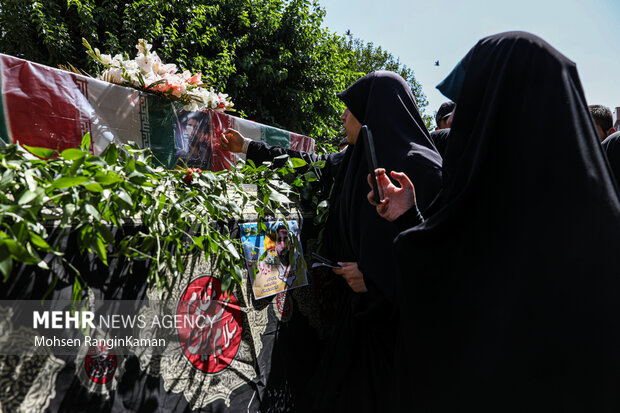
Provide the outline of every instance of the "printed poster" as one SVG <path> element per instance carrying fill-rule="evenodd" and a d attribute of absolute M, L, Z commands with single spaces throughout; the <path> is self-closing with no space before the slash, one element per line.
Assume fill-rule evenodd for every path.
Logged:
<path fill-rule="evenodd" d="M 240 224 L 244 254 L 248 268 L 249 276 L 255 298 L 258 299 L 267 297 L 308 284 L 307 277 L 301 244 L 299 240 L 299 227 L 297 221 L 288 221 L 286 222 L 267 222 L 267 231 L 259 231 L 257 223 L 250 223 Z"/>

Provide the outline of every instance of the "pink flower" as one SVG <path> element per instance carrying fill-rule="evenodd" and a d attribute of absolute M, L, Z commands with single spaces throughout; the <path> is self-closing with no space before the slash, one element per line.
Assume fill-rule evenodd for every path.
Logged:
<path fill-rule="evenodd" d="M 187 83 L 195 85 L 197 85 L 201 83 L 201 78 L 202 74 L 201 73 L 197 73 L 190 77 L 187 81 Z"/>
<path fill-rule="evenodd" d="M 165 81 L 156 85 L 152 88 L 155 91 L 161 92 L 165 93 L 171 91 L 172 87 L 172 85 L 167 81 L 169 80 L 163 80 Z"/>
<path fill-rule="evenodd" d="M 173 96 L 179 97 L 184 94 L 186 90 L 186 86 L 185 84 L 180 77 L 176 76 L 171 76 L 166 80 L 167 84 L 171 87 L 167 90 L 170 91 Z"/>

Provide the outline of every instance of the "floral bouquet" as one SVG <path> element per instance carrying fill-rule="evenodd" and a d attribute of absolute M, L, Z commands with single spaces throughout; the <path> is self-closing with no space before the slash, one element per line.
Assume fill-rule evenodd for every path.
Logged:
<path fill-rule="evenodd" d="M 201 82 L 201 73 L 193 74 L 186 70 L 179 74 L 176 64 L 164 64 L 155 51 L 151 52 L 152 45 L 141 38 L 136 47 L 138 51 L 137 56 L 133 59 L 127 59 L 119 54 L 114 56 L 103 54 L 96 48 L 93 49 L 84 38 L 83 43 L 87 49 L 87 54 L 95 61 L 105 67 L 104 71 L 99 75 L 97 79 L 150 92 L 155 92 L 173 100 L 183 103 L 185 111 L 197 111 L 207 109 L 222 111 L 232 109 L 233 103 L 226 93 L 217 92 L 207 84 Z"/>

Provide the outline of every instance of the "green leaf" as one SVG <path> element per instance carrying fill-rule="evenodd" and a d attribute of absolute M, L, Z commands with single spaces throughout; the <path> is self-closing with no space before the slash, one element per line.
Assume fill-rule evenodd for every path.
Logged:
<path fill-rule="evenodd" d="M 27 145 L 23 145 L 24 148 L 34 155 L 40 158 L 45 159 L 51 158 L 51 157 L 57 152 L 53 149 L 38 147 L 32 147 Z"/>
<path fill-rule="evenodd" d="M 96 221 L 100 221 L 101 220 L 101 216 L 99 212 L 93 205 L 89 204 L 85 204 L 85 209 L 88 214 L 92 216 Z"/>
<path fill-rule="evenodd" d="M 221 287 L 222 291 L 229 291 L 232 283 L 232 278 L 230 275 L 226 275 L 222 277 L 221 283 Z"/>
<path fill-rule="evenodd" d="M 104 242 L 101 237 L 95 235 L 94 239 L 94 243 L 93 247 L 96 253 L 104 264 L 107 266 L 108 265 L 107 260 L 107 255 L 106 244 L 104 244 Z"/>
<path fill-rule="evenodd" d="M 34 246 L 35 245 L 38 248 L 43 249 L 41 250 L 47 251 L 51 250 L 51 246 L 43 239 L 38 235 L 35 233 L 30 233 L 30 240 Z"/>
<path fill-rule="evenodd" d="M 84 183 L 89 181 L 89 178 L 84 176 L 78 176 L 74 177 L 63 177 L 59 178 L 52 182 L 52 187 L 57 188 L 64 188 L 73 187 Z"/>
<path fill-rule="evenodd" d="M 100 236 L 109 244 L 113 244 L 114 242 L 114 236 L 110 230 L 106 225 L 99 224 L 95 224 L 97 230 Z"/>
<path fill-rule="evenodd" d="M 13 169 L 7 169 L 2 173 L 2 177 L 0 180 L 0 186 L 4 186 L 7 183 L 13 183 L 15 173 Z"/>
<path fill-rule="evenodd" d="M 11 255 L 17 260 L 25 263 L 26 264 L 37 264 L 40 260 L 36 257 L 31 254 L 21 245 L 12 239 L 3 240 Z"/>
<path fill-rule="evenodd" d="M 83 185 L 85 189 L 86 189 L 92 192 L 96 192 L 98 193 L 103 192 L 103 187 L 98 183 L 94 182 L 90 182 Z"/>
<path fill-rule="evenodd" d="M 116 194 L 119 200 L 120 200 L 125 204 L 127 208 L 132 208 L 133 204 L 133 201 L 129 195 L 125 191 L 121 189 Z"/>
<path fill-rule="evenodd" d="M 300 158 L 291 158 L 291 161 L 294 168 L 297 168 L 308 165 L 306 164 L 308 163 L 304 160 Z"/>
<path fill-rule="evenodd" d="M 204 250 L 204 246 L 203 241 L 204 237 L 202 237 L 192 236 L 192 239 L 197 246 L 202 250 Z"/>
<path fill-rule="evenodd" d="M 240 257 L 238 252 L 234 244 L 229 240 L 225 240 L 224 243 L 225 246 L 228 251 L 235 259 L 239 259 Z"/>
<path fill-rule="evenodd" d="M 0 240 L 0 271 L 2 271 L 4 283 L 8 280 L 11 274 L 13 266 L 13 260 L 7 248 L 4 248 L 4 244 L 3 240 Z"/>
<path fill-rule="evenodd" d="M 24 205 L 37 198 L 37 194 L 36 193 L 29 190 L 26 190 L 19 199 L 18 201 L 18 205 Z"/>
<path fill-rule="evenodd" d="M 312 171 L 308 171 L 303 175 L 306 181 L 309 182 L 313 182 L 318 180 L 316 174 Z"/>
<path fill-rule="evenodd" d="M 94 176 L 95 180 L 102 185 L 109 185 L 123 181 L 123 178 L 117 174 L 113 172 L 106 173 L 99 171 Z"/>
<path fill-rule="evenodd" d="M 238 283 L 241 283 L 243 278 L 243 275 L 240 267 L 236 265 L 232 268 L 234 269 L 233 276 Z"/>
<path fill-rule="evenodd" d="M 28 186 L 28 187 L 31 191 L 35 191 L 38 185 L 36 179 L 34 178 L 35 170 L 36 169 L 29 169 L 24 172 L 24 177 Z"/>
<path fill-rule="evenodd" d="M 79 281 L 78 277 L 75 277 L 72 292 L 72 302 L 76 302 L 80 298 L 80 294 L 82 290 L 82 287 L 80 282 Z"/>
<path fill-rule="evenodd" d="M 83 151 L 87 151 L 90 152 L 91 146 L 91 137 L 90 133 L 86 133 L 83 137 L 80 147 Z"/>
<path fill-rule="evenodd" d="M 269 199 L 276 202 L 283 203 L 289 203 L 291 202 L 288 197 L 280 193 L 275 191 L 271 191 L 269 195 Z"/>
<path fill-rule="evenodd" d="M 85 163 L 85 161 L 86 157 L 80 157 L 80 158 L 73 160 L 69 169 L 68 173 L 64 174 L 70 176 L 75 176 L 80 167 Z"/>
<path fill-rule="evenodd" d="M 106 148 L 103 153 L 102 156 L 106 163 L 110 165 L 116 165 L 118 162 L 118 148 L 115 143 L 110 143 Z"/>
<path fill-rule="evenodd" d="M 127 175 L 128 175 L 135 171 L 136 164 L 135 159 L 131 156 L 130 156 L 127 161 L 125 165 L 125 171 Z"/>
<path fill-rule="evenodd" d="M 88 154 L 88 153 L 85 152 L 79 149 L 74 148 L 70 148 L 63 151 L 62 150 L 61 156 L 63 159 L 70 160 L 74 160 L 82 158 Z"/>

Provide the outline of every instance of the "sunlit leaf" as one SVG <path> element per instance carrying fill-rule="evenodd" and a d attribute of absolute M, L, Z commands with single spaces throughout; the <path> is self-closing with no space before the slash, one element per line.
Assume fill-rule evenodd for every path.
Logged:
<path fill-rule="evenodd" d="M 56 188 L 67 188 L 76 186 L 84 183 L 89 181 L 89 178 L 84 176 L 75 176 L 73 177 L 62 177 L 55 180 L 51 185 Z"/>
<path fill-rule="evenodd" d="M 103 191 L 103 187 L 98 183 L 94 182 L 95 183 L 91 182 L 92 183 L 87 183 L 83 185 L 85 189 L 86 189 L 92 192 L 96 192 L 98 193 Z"/>
<path fill-rule="evenodd" d="M 19 205 L 25 205 L 36 198 L 37 198 L 37 194 L 36 193 L 29 190 L 26 190 L 19 199 L 18 202 Z"/>
<path fill-rule="evenodd" d="M 300 158 L 291 158 L 291 161 L 294 168 L 297 168 L 308 165 L 306 164 L 308 163 L 304 160 Z"/>
<path fill-rule="evenodd" d="M 87 133 L 83 136 L 82 141 L 80 147 L 83 151 L 87 151 L 90 152 L 91 146 L 91 137 L 90 133 Z"/>
<path fill-rule="evenodd" d="M 82 158 L 88 154 L 79 149 L 72 148 L 68 148 L 61 152 L 61 156 L 63 159 L 70 160 L 74 160 Z"/>
<path fill-rule="evenodd" d="M 43 159 L 47 159 L 51 157 L 57 152 L 53 149 L 37 147 L 32 147 L 27 145 L 23 145 L 24 148 L 34 155 L 38 157 Z"/>

